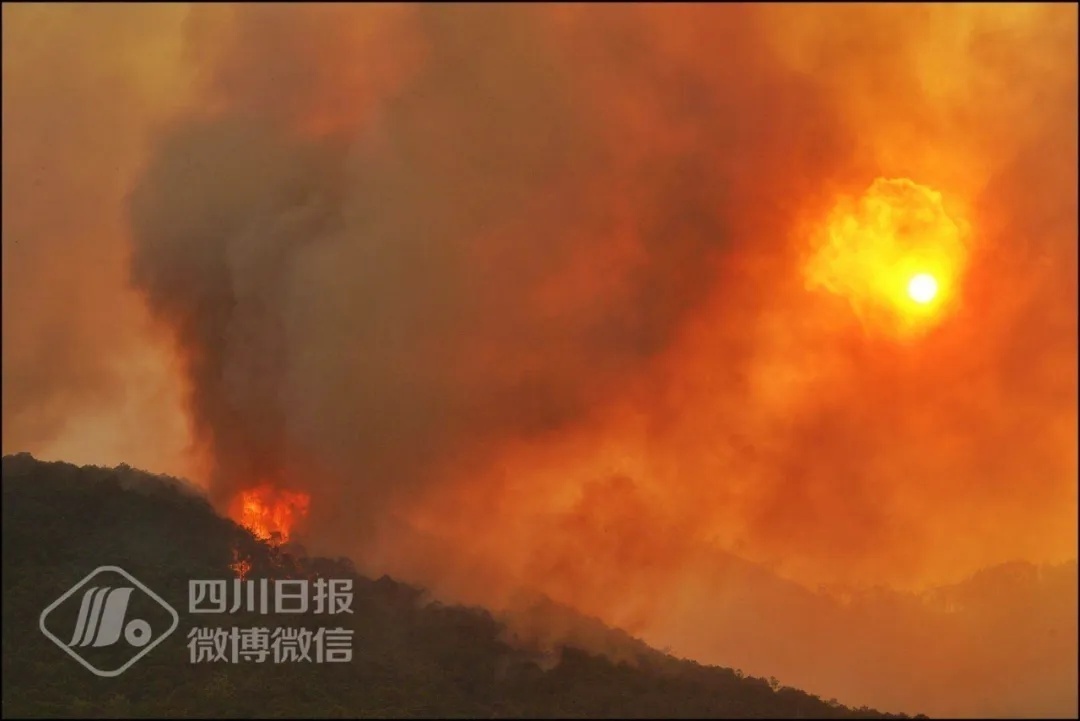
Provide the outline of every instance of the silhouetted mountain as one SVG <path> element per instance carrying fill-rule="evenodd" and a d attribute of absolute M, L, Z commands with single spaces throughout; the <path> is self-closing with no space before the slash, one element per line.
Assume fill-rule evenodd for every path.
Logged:
<path fill-rule="evenodd" d="M 865 708 L 856 711 L 768 680 L 743 676 L 735 671 L 674 659 L 594 620 L 574 619 L 608 638 L 625 659 L 615 661 L 569 645 L 550 651 L 514 641 L 507 629 L 485 610 L 441 605 L 422 591 L 384 577 L 374 581 L 358 574 L 347 559 L 307 558 L 298 550 L 264 544 L 230 521 L 217 516 L 198 490 L 179 480 L 142 473 L 125 466 L 112 469 L 40 462 L 25 454 L 3 457 L 3 713 L 5 717 L 196 717 L 519 716 L 799 718 L 890 717 Z M 151 588 L 180 613 L 178 630 L 117 678 L 100 678 L 82 667 L 38 629 L 41 612 L 96 567 L 117 565 Z M 247 578 L 347 578 L 353 581 L 352 615 L 285 617 L 242 611 L 226 616 L 201 616 L 188 613 L 190 579 L 234 579 L 237 560 L 247 563 Z M 300 627 L 341 626 L 354 631 L 350 663 L 191 663 L 187 636 L 194 627 L 272 627 L 291 623 Z"/>
<path fill-rule="evenodd" d="M 985 568 L 958 582 L 919 593 L 875 587 L 811 591 L 719 552 L 694 568 L 693 579 L 699 591 L 680 604 L 665 604 L 665 614 L 656 620 L 652 632 L 672 645 L 674 654 L 732 666 L 757 675 L 773 675 L 827 698 L 835 696 L 851 704 L 921 712 L 940 717 L 1041 718 L 1075 717 L 1077 706 L 1077 561 L 1049 565 L 1015 562 Z"/>

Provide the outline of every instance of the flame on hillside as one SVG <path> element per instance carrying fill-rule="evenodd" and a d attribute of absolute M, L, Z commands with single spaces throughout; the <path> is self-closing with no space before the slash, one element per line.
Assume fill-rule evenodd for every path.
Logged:
<path fill-rule="evenodd" d="M 310 497 L 307 493 L 289 491 L 266 484 L 239 492 L 230 505 L 229 515 L 236 522 L 247 529 L 258 539 L 279 546 L 289 541 L 297 524 L 307 516 L 310 504 Z"/>
<path fill-rule="evenodd" d="M 250 559 L 241 556 L 239 550 L 234 547 L 232 551 L 233 561 L 229 566 L 239 580 L 244 580 L 251 570 L 252 566 Z"/>

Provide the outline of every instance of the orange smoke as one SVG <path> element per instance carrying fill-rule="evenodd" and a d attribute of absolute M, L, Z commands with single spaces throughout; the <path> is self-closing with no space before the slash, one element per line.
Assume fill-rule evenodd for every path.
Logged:
<path fill-rule="evenodd" d="M 307 516 L 310 504 L 310 497 L 307 493 L 289 491 L 277 488 L 269 484 L 264 484 L 238 493 L 230 505 L 229 514 L 233 520 L 247 529 L 258 539 L 278 545 L 289 541 L 297 524 Z"/>
<path fill-rule="evenodd" d="M 871 636 L 814 622 L 817 586 L 928 588 L 1012 559 L 1056 562 L 1076 557 L 1076 9 L 1073 5 L 355 6 L 243 5 L 139 10 L 4 8 L 4 448 L 111 458 L 109 436 L 160 459 L 114 454 L 151 468 L 168 468 L 173 394 L 151 393 L 156 354 L 132 353 L 131 344 L 160 347 L 136 322 L 146 309 L 176 340 L 193 439 L 206 455 L 210 499 L 262 539 L 302 539 L 312 553 L 350 554 L 366 572 L 419 582 L 441 597 L 499 606 L 521 585 L 700 660 L 737 666 L 854 702 L 935 713 L 1016 715 L 995 693 L 991 710 L 976 707 L 986 688 L 1015 687 L 1022 716 L 1053 698 L 1059 715 L 1075 714 L 1075 676 L 1015 681 L 1024 670 L 1068 666 L 1009 652 L 963 687 L 956 668 L 987 660 L 969 644 L 944 648 L 919 620 L 865 624 L 896 635 Z M 952 685 L 901 689 L 915 667 Z M 128 385 L 147 401 L 103 417 Z M 993 649 L 1006 631 L 979 628 Z M 116 294 L 128 272 L 138 293 Z"/>
<path fill-rule="evenodd" d="M 956 302 L 960 279 L 967 257 L 965 224 L 947 213 L 941 193 L 906 179 L 878 178 L 857 201 L 846 197 L 836 205 L 805 268 L 808 287 L 824 289 L 848 299 L 852 307 L 869 327 L 888 330 L 900 336 L 914 335 L 936 325 Z"/>

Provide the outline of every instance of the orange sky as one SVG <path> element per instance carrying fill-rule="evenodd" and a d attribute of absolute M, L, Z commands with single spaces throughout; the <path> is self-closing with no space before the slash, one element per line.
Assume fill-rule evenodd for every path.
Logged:
<path fill-rule="evenodd" d="M 661 643 L 664 609 L 704 595 L 707 560 L 730 553 L 804 586 L 926 588 L 1004 561 L 1060 562 L 1077 556 L 1076 6 L 950 5 L 946 6 L 550 6 L 448 9 L 394 6 L 3 6 L 3 449 L 82 463 L 127 464 L 197 479 L 225 510 L 241 489 L 269 483 L 312 495 L 305 540 L 314 550 L 353 554 L 372 572 L 387 571 L 458 597 L 497 606 L 522 583 Z M 916 270 L 935 274 L 941 295 L 925 310 L 904 305 L 906 282 Z"/>

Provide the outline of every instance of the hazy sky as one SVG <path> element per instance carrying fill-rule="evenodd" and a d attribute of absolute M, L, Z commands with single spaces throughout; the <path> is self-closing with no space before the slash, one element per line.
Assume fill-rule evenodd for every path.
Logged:
<path fill-rule="evenodd" d="M 223 509 L 241 489 L 267 482 L 312 495 L 307 543 L 475 601 L 497 605 L 521 582 L 610 622 L 645 632 L 659 613 L 656 587 L 696 595 L 707 559 L 732 553 L 803 585 L 925 587 L 1012 559 L 1051 563 L 1075 557 L 1077 538 L 1077 14 L 1073 5 L 618 6 L 3 6 L 3 449 L 82 463 L 127 464 L 198 479 Z M 933 274 L 940 294 L 923 308 L 904 295 L 911 275 Z"/>

